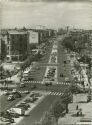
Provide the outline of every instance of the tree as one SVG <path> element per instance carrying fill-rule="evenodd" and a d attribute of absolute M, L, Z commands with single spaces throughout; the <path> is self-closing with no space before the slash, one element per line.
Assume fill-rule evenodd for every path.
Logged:
<path fill-rule="evenodd" d="M 63 103 L 60 101 L 56 101 L 52 109 L 52 113 L 54 116 L 56 120 L 56 124 L 58 124 L 58 119 L 61 115 L 64 110 L 65 110 L 65 106 L 64 103 Z"/>
<path fill-rule="evenodd" d="M 5 73 L 4 69 L 1 65 L 0 67 L 0 79 L 2 79 L 6 76 L 4 75 Z"/>
<path fill-rule="evenodd" d="M 62 103 L 65 104 L 66 108 L 66 112 L 67 114 L 69 110 L 68 109 L 68 105 L 71 101 L 72 99 L 72 95 L 69 89 L 66 89 L 61 99 L 62 99 Z"/>
<path fill-rule="evenodd" d="M 36 122 L 32 125 L 42 125 L 41 122 Z"/>
<path fill-rule="evenodd" d="M 6 76 L 11 78 L 11 76 L 12 76 L 10 71 L 8 70 L 6 70 Z"/>
<path fill-rule="evenodd" d="M 52 125 L 52 122 L 51 117 L 49 112 L 46 112 L 43 118 L 42 119 L 42 125 Z"/>

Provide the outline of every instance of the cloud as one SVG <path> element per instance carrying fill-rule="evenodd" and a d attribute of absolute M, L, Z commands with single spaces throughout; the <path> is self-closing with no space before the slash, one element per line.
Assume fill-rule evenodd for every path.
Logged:
<path fill-rule="evenodd" d="M 92 2 L 92 0 L 5 0 L 6 1 L 10 1 L 23 2 L 66 2 L 64 1 L 69 2 Z M 4 0 L 3 0 L 3 1 L 4 1 Z"/>

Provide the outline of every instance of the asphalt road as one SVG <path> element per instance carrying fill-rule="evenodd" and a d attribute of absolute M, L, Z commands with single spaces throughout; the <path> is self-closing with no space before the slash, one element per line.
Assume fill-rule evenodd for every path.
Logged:
<path fill-rule="evenodd" d="M 52 103 L 53 105 L 53 103 L 59 96 L 54 95 L 52 96 L 53 95 L 48 95 L 45 99 L 32 110 L 27 117 L 26 117 L 17 125 L 30 125 L 34 123 L 35 121 L 39 121 L 43 115 L 45 111 L 46 112 L 50 107 Z M 61 74 L 63 73 L 65 77 L 69 77 L 69 78 L 71 81 L 70 68 L 68 63 L 64 65 L 64 61 L 67 60 L 65 52 L 61 45 L 62 39 L 61 42 L 58 42 L 58 75 L 57 78 L 58 76 L 58 81 L 60 82 L 65 81 L 65 78 L 64 77 L 60 77 L 60 72 Z M 42 82 L 43 76 L 44 76 L 47 64 L 47 62 L 48 62 L 52 47 L 50 46 L 49 48 L 48 46 L 47 53 L 43 59 L 39 61 L 38 66 L 41 68 L 38 71 L 34 72 L 35 79 L 39 81 L 41 80 Z M 62 93 L 65 89 L 69 87 L 69 85 L 59 84 L 58 84 L 51 86 L 46 87 L 45 85 L 42 85 L 38 83 L 39 84 L 35 84 L 37 85 L 37 90 L 42 90 L 56 92 L 60 92 Z M 7 97 L 5 96 L 1 96 L 0 99 L 0 103 L 1 107 L 0 108 L 2 107 L 2 110 L 5 110 L 15 105 L 20 99 L 17 99 L 11 102 L 9 102 L 7 101 Z M 30 86 L 35 83 L 28 83 L 25 88 L 21 89 L 23 90 L 27 90 L 31 91 L 31 87 Z M 25 96 L 24 94 L 22 98 Z M 63 37 L 62 35 L 61 40 Z M 18 89 L 20 90 L 19 86 Z M 58 41 L 58 39 L 56 40 Z"/>
<path fill-rule="evenodd" d="M 53 105 L 53 102 L 59 97 L 57 96 L 48 96 L 39 104 L 30 112 L 28 116 L 23 119 L 18 125 L 33 125 L 34 122 L 40 121 L 41 118 L 46 111 L 48 111 L 51 105 L 52 103 Z"/>
<path fill-rule="evenodd" d="M 51 96 L 53 95 L 48 95 L 35 109 L 30 112 L 29 116 L 23 119 L 18 125 L 26 125 L 24 124 L 29 125 L 31 125 L 35 122 L 39 121 L 42 117 L 45 112 L 48 111 L 48 110 L 53 103 L 57 98 L 58 98 L 60 97 L 55 95 Z M 62 78 L 60 77 L 60 73 L 64 73 L 64 75 L 65 77 L 69 77 L 70 81 L 71 80 L 70 69 L 70 67 L 68 63 L 64 66 L 64 63 L 63 63 L 66 59 L 67 61 L 66 55 L 63 48 L 62 49 L 61 42 L 59 42 L 58 47 L 58 64 L 59 62 L 58 67 L 58 81 L 60 82 L 65 81 L 65 78 Z M 52 86 L 46 87 L 43 85 L 39 85 L 38 83 L 37 88 L 39 90 L 43 90 L 55 92 L 63 92 L 67 87 L 68 89 L 69 85 L 61 85 L 57 84 Z M 62 40 L 62 37 L 61 38 Z"/>
<path fill-rule="evenodd" d="M 68 77 L 70 82 L 72 79 L 71 74 L 70 70 L 71 72 L 71 68 L 69 62 L 68 62 L 66 53 L 64 49 L 61 44 L 62 43 L 62 39 L 63 39 L 62 37 L 61 41 L 58 42 L 59 46 L 58 44 L 58 64 L 59 62 L 58 67 L 58 81 L 60 82 L 64 81 L 62 82 L 65 82 L 65 77 Z M 63 73 L 63 77 L 61 76 L 60 78 L 60 73 L 62 75 Z M 63 62 L 66 61 L 66 63 Z"/>
<path fill-rule="evenodd" d="M 33 73 L 34 79 L 37 81 L 42 81 L 44 74 L 45 74 L 46 66 L 45 67 L 41 67 L 40 63 L 47 63 L 49 59 L 50 54 L 52 49 L 52 42 L 49 46 L 49 47 L 46 48 L 46 55 L 39 61 L 37 65 L 40 66 L 40 70 L 35 70 L 37 71 Z M 9 96 L 1 95 L 0 98 L 0 111 L 4 111 L 12 107 L 12 106 L 16 105 L 16 104 L 20 99 L 20 98 L 15 99 L 17 100 L 11 101 L 7 101 L 7 97 Z M 30 88 L 31 84 L 30 83 L 26 85 L 26 87 L 21 89 L 21 87 L 20 89 L 18 85 L 16 89 L 19 90 L 23 90 L 21 91 L 26 90 L 32 91 L 31 90 L 31 86 Z M 21 100 L 23 98 L 27 95 L 22 95 L 22 96 Z"/>

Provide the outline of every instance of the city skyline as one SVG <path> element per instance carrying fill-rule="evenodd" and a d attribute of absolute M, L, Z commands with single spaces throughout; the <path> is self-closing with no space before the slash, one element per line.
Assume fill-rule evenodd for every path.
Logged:
<path fill-rule="evenodd" d="M 26 2 L 28 3 L 22 2 L 2 2 L 1 11 L 2 9 L 1 18 L 1 27 L 4 28 L 9 28 L 20 27 L 20 28 L 24 26 L 28 28 L 30 27 L 34 27 L 38 25 L 42 25 L 47 27 L 50 28 L 57 28 L 67 26 L 67 25 L 70 26 L 77 28 L 90 29 L 92 26 L 92 10 L 91 3 L 89 2 L 50 2 Z"/>

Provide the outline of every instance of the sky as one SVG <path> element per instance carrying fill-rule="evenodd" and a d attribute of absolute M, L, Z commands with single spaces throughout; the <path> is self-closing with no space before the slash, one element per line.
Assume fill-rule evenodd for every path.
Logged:
<path fill-rule="evenodd" d="M 37 26 L 41 25 L 45 26 L 49 28 L 57 28 L 67 26 L 73 27 L 77 28 L 90 29 L 92 28 L 92 2 L 82 2 L 86 0 L 81 0 L 81 2 L 78 2 L 80 1 L 74 2 L 71 0 L 70 1 L 72 2 L 68 2 L 67 0 L 64 2 L 65 1 L 59 2 L 25 2 L 12 2 L 11 1 L 9 2 L 1 2 L 0 11 L 0 24 L 1 28 L 7 28 L 24 27 L 22 26 L 29 27 L 33 27 L 33 28 Z M 29 1 L 31 0 L 26 0 Z M 19 0 L 21 1 L 23 0 Z"/>

